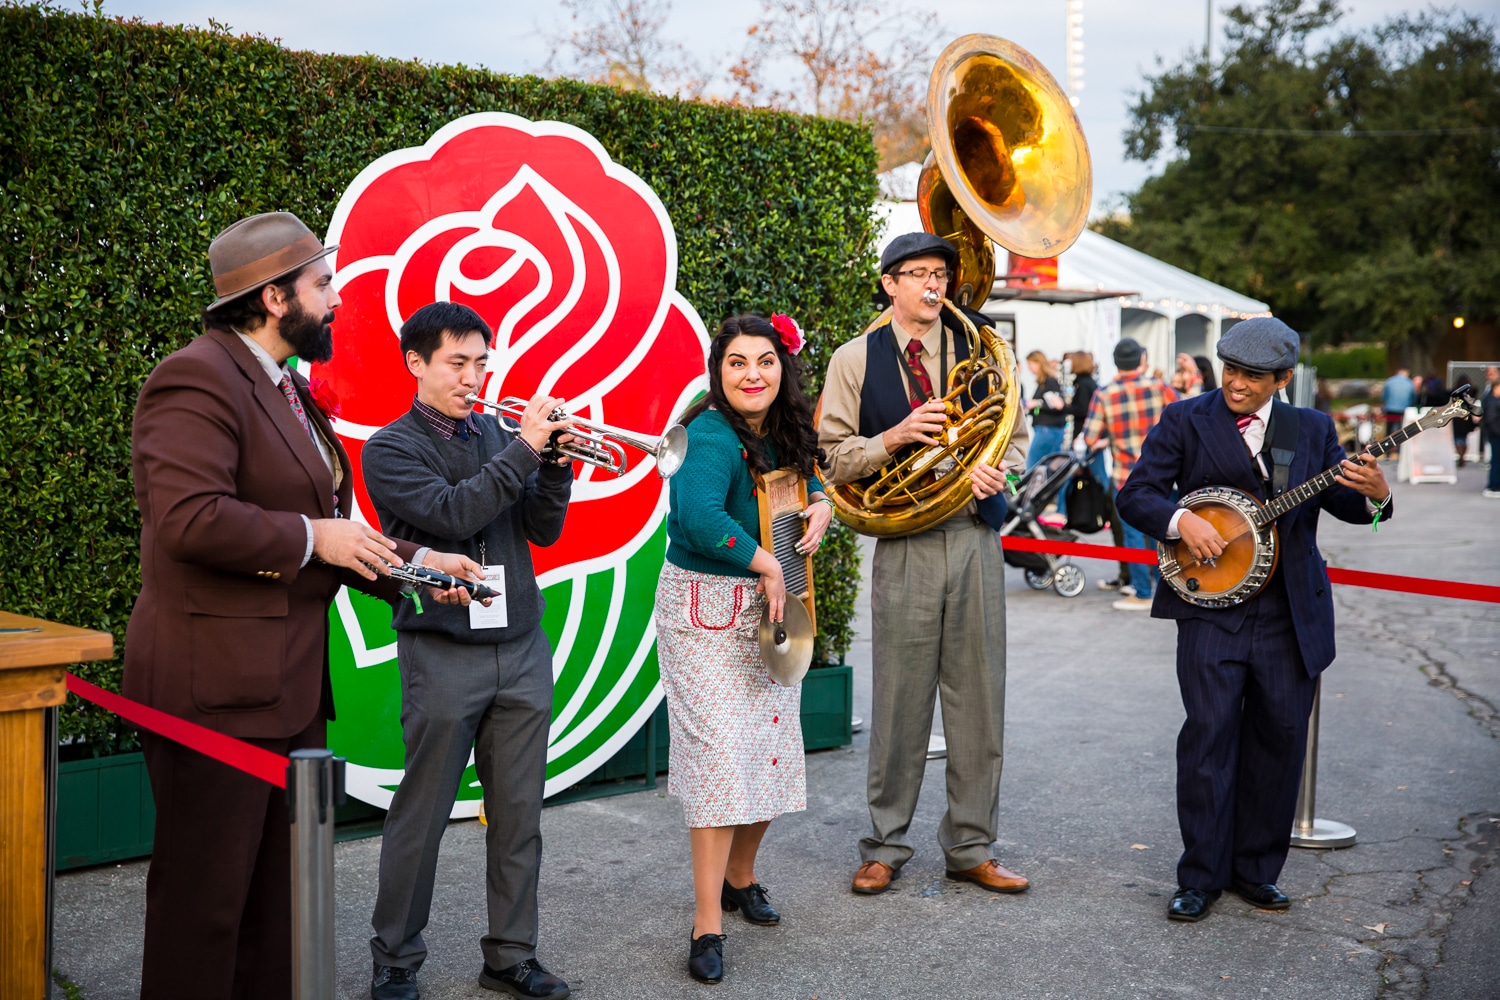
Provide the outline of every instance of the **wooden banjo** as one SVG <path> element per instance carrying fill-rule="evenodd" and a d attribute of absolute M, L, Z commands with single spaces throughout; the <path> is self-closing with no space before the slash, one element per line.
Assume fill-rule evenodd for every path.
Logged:
<path fill-rule="evenodd" d="M 1255 596 L 1270 580 L 1279 559 L 1279 540 L 1275 522 L 1281 515 L 1333 486 L 1342 466 L 1335 466 L 1263 504 L 1250 494 L 1230 486 L 1212 486 L 1194 491 L 1178 499 L 1178 505 L 1206 519 L 1227 543 L 1223 553 L 1206 563 L 1200 563 L 1179 540 L 1160 542 L 1157 561 L 1163 580 L 1184 600 L 1200 607 L 1221 608 L 1238 605 Z M 1364 449 L 1363 453 L 1380 457 L 1396 449 L 1400 444 L 1425 430 L 1445 425 L 1456 418 L 1478 415 L 1479 407 L 1464 385 L 1444 407 L 1431 409 L 1417 420 Z"/>

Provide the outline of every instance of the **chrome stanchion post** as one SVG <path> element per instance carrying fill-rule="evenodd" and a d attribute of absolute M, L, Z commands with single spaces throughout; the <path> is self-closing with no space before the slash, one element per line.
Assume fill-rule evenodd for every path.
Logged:
<path fill-rule="evenodd" d="M 334 940 L 334 877 L 333 854 L 334 809 L 343 795 L 342 762 L 324 748 L 291 751 L 287 788 L 291 826 L 292 868 L 293 997 L 297 1000 L 333 1000 L 335 984 Z"/>
<path fill-rule="evenodd" d="M 1299 791 L 1298 803 L 1291 836 L 1291 845 L 1295 847 L 1323 849 L 1352 846 L 1358 838 L 1355 829 L 1343 823 L 1316 818 L 1316 800 L 1318 741 L 1320 717 L 1321 677 L 1317 682 L 1310 718 L 1304 764 Z"/>

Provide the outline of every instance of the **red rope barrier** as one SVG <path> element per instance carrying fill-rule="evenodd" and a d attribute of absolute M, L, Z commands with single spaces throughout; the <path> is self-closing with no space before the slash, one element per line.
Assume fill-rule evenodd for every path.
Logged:
<path fill-rule="evenodd" d="M 1471 583 L 1439 581 L 1422 578 L 1329 567 L 1328 572 L 1330 581 L 1337 584 L 1406 593 L 1500 604 L 1500 586 Z M 1158 559 L 1154 550 L 1135 549 L 1084 543 L 1056 541 L 1009 535 L 1002 537 L 1002 547 L 1016 551 L 1071 556 L 1154 565 Z"/>
<path fill-rule="evenodd" d="M 104 690 L 68 672 L 65 681 L 70 692 L 107 710 L 147 730 L 167 738 L 280 788 L 286 788 L 286 770 L 290 762 L 288 758 Z"/>

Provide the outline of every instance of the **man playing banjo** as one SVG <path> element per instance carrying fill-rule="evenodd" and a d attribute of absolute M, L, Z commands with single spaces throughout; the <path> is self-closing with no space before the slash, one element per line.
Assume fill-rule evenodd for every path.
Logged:
<path fill-rule="evenodd" d="M 1178 813 L 1184 848 L 1168 918 L 1194 922 L 1206 916 L 1223 889 L 1229 889 L 1261 909 L 1287 909 L 1291 901 L 1276 885 L 1288 851 L 1310 713 L 1319 674 L 1334 660 L 1334 613 L 1328 574 L 1315 542 L 1319 510 L 1351 523 L 1371 523 L 1391 516 L 1390 491 L 1373 455 L 1346 460 L 1330 416 L 1273 400 L 1290 381 L 1300 350 L 1300 336 L 1279 319 L 1259 318 L 1240 322 L 1220 338 L 1217 353 L 1224 364 L 1222 388 L 1168 405 L 1116 501 L 1120 516 L 1153 537 L 1177 542 L 1177 556 L 1197 574 L 1183 581 L 1189 594 L 1165 585 L 1157 590 L 1152 615 L 1178 620 L 1177 673 L 1187 718 L 1178 739 Z M 1270 530 L 1226 539 L 1209 520 L 1178 505 L 1175 494 L 1227 486 L 1255 498 L 1252 508 L 1315 477 L 1323 469 L 1341 469 L 1328 488 L 1284 512 L 1275 522 L 1279 560 L 1254 563 L 1275 568 L 1247 590 L 1199 599 L 1198 583 L 1239 551 L 1263 545 Z"/>

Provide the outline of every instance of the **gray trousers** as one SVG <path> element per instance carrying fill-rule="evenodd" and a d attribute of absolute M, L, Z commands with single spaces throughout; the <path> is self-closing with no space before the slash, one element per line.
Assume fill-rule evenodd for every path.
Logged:
<path fill-rule="evenodd" d="M 497 971 L 536 955 L 538 924 L 538 878 L 542 849 L 540 820 L 553 692 L 552 657 L 546 634 L 539 628 L 501 645 L 465 645 L 432 632 L 398 632 L 398 658 L 403 696 L 401 720 L 406 746 L 405 771 L 384 824 L 371 949 L 376 964 L 417 970 L 428 953 L 421 933 L 428 923 L 439 847 L 472 748 L 484 796 L 486 828 L 488 933 L 480 941 L 485 963 Z"/>
<path fill-rule="evenodd" d="M 937 832 L 948 870 L 966 870 L 986 862 L 997 834 L 999 785 L 1002 771 L 1006 642 L 1003 561 L 995 532 L 974 517 L 961 514 L 921 534 L 877 541 L 872 572 L 873 696 L 867 794 L 873 831 L 859 842 L 861 858 L 899 868 L 914 854 L 908 836 L 924 774 L 935 700 L 940 693 L 947 746 L 946 771 L 947 809 Z"/>

